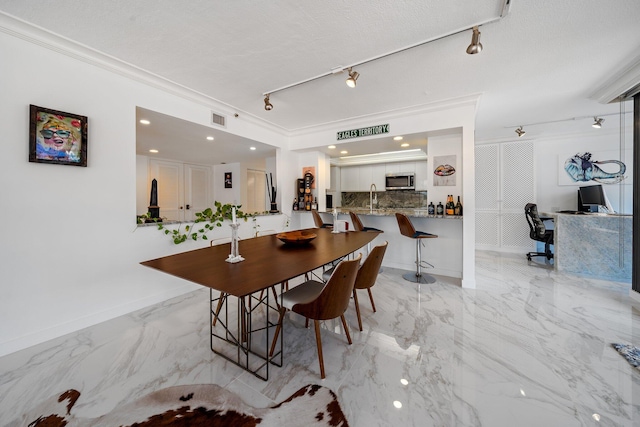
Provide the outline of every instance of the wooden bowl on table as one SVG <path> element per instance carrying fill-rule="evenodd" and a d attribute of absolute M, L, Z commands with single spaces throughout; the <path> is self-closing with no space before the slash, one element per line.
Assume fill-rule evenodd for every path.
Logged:
<path fill-rule="evenodd" d="M 284 243 L 292 245 L 302 245 L 307 244 L 317 237 L 317 234 L 311 231 L 297 230 L 299 231 L 294 231 L 279 233 L 275 236 Z"/>

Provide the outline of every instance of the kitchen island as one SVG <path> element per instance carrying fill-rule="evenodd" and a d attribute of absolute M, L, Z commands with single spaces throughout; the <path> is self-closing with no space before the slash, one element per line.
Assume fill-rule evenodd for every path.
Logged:
<path fill-rule="evenodd" d="M 435 267 L 422 270 L 426 273 L 457 278 L 462 278 L 463 268 L 462 238 L 463 216 L 441 216 L 429 215 L 426 208 L 371 209 L 353 208 L 338 208 L 338 219 L 349 221 L 349 228 L 353 230 L 349 215 L 350 211 L 358 214 L 364 226 L 378 229 L 384 231 L 371 244 L 375 246 L 388 240 L 389 246 L 383 261 L 383 266 L 410 271 L 415 271 L 415 241 L 400 234 L 395 214 L 397 212 L 407 215 L 411 220 L 417 230 L 439 235 L 437 239 L 423 239 L 422 259 Z M 293 219 L 296 223 L 296 228 L 313 227 L 313 220 L 309 211 L 295 211 Z M 331 212 L 321 212 L 324 222 L 333 223 L 333 216 Z"/>

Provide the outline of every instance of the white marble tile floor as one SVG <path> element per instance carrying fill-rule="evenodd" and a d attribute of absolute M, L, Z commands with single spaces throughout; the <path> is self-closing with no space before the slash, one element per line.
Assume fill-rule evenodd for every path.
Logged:
<path fill-rule="evenodd" d="M 640 426 L 640 371 L 632 367 L 609 345 L 614 342 L 640 345 L 640 313 L 628 296 L 631 285 L 556 273 L 543 263 L 527 262 L 524 255 L 477 252 L 477 289 L 462 289 L 457 280 L 440 277 L 434 285 L 418 285 L 403 281 L 400 270 L 384 268 L 373 291 L 378 312 L 374 314 L 364 291 L 360 299 L 364 331 L 359 333 L 353 303 L 346 314 L 354 344 L 348 346 L 339 321 L 324 321 L 322 338 L 327 378 L 320 380 L 313 328 L 304 329 L 304 319 L 290 312 L 285 319 L 284 367 L 271 367 L 269 381 L 263 381 L 210 352 L 208 290 L 203 289 L 4 357 L 0 359 L 0 425 L 6 425 L 39 402 L 73 387 L 82 393 L 73 410 L 78 417 L 96 417 L 155 390 L 172 385 L 215 383 L 239 394 L 249 404 L 262 408 L 281 401 L 306 384 L 317 383 L 335 390 L 352 427 L 395 426 Z"/>

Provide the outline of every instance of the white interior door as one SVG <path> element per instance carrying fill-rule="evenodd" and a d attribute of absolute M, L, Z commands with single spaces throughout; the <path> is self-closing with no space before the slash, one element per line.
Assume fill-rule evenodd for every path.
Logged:
<path fill-rule="evenodd" d="M 267 210 L 266 183 L 265 171 L 247 169 L 247 206 L 245 212 L 249 213 L 256 212 L 262 212 Z"/>
<path fill-rule="evenodd" d="M 150 192 L 151 186 L 151 182 L 154 178 L 157 180 L 158 194 L 158 204 L 160 208 L 160 217 L 170 220 L 184 221 L 184 198 L 183 165 L 179 163 L 161 160 L 149 159 L 149 166 L 148 193 Z"/>
<path fill-rule="evenodd" d="M 185 204 L 184 215 L 186 221 L 190 221 L 195 220 L 195 212 L 200 212 L 211 206 L 211 168 L 206 166 L 184 164 L 184 200 Z"/>

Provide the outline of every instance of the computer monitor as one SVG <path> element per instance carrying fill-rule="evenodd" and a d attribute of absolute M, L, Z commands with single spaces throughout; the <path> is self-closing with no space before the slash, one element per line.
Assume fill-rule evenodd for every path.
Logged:
<path fill-rule="evenodd" d="M 602 185 L 592 185 L 590 186 L 584 186 L 579 188 L 578 193 L 578 211 L 597 212 L 601 211 L 600 207 L 611 213 L 615 212 L 606 194 Z"/>

